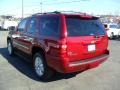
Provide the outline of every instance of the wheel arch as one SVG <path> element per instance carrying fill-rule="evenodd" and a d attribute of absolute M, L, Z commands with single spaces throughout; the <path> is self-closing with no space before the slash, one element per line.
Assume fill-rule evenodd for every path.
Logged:
<path fill-rule="evenodd" d="M 11 42 L 11 38 L 9 37 L 7 37 L 7 44 L 9 39 Z"/>
<path fill-rule="evenodd" d="M 42 48 L 37 46 L 33 46 L 32 49 L 31 53 L 32 51 L 32 59 L 34 57 L 35 53 L 39 52 L 41 55 L 42 53 L 42 55 L 45 59 L 45 50 Z"/>

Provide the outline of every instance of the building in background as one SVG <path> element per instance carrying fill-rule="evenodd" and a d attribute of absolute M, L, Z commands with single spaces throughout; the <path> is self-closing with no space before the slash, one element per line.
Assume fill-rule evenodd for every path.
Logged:
<path fill-rule="evenodd" d="M 14 18 L 13 16 L 7 16 L 3 15 L 1 16 L 0 17 L 0 29 L 5 29 L 6 31 L 9 27 L 14 26 L 15 28 L 18 24 L 18 22 L 22 19 L 18 18 Z"/>

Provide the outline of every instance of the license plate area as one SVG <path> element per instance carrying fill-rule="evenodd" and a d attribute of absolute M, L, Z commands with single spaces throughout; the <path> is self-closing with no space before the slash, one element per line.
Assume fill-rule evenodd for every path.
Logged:
<path fill-rule="evenodd" d="M 95 44 L 89 44 L 88 47 L 88 52 L 95 51 L 96 49 L 96 48 Z"/>

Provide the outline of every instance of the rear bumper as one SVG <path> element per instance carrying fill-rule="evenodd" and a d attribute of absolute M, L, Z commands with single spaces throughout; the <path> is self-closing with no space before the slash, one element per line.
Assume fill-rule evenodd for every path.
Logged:
<path fill-rule="evenodd" d="M 53 58 L 55 59 L 49 57 L 48 55 L 49 61 L 47 58 L 47 61 L 48 65 L 57 71 L 63 73 L 69 73 L 74 72 L 81 71 L 96 67 L 100 64 L 106 60 L 107 60 L 107 59 L 109 56 L 109 51 L 106 51 L 108 52 L 102 55 L 97 57 L 84 60 L 76 61 L 72 62 L 68 62 L 70 61 L 66 58 L 65 58 L 61 60 L 60 60 L 56 58 L 57 59 Z"/>

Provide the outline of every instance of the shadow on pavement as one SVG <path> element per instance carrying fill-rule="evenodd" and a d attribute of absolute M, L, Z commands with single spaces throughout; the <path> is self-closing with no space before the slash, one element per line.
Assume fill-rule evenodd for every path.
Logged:
<path fill-rule="evenodd" d="M 33 67 L 32 69 L 32 64 L 27 62 L 21 58 L 17 56 L 15 56 L 13 57 L 8 55 L 7 48 L 0 48 L 0 53 L 5 59 L 6 60 L 19 71 L 30 78 L 37 81 L 41 81 L 40 80 L 35 73 Z M 77 75 L 76 74 L 80 73 L 80 72 L 68 74 L 64 74 L 58 73 L 56 71 L 55 75 L 49 80 L 45 81 L 42 82 L 48 82 L 64 79 L 68 79 L 73 77 Z"/>

